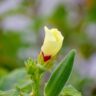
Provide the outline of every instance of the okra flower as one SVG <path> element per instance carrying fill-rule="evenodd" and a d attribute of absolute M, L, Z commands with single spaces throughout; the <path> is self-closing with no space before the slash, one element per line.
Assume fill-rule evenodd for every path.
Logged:
<path fill-rule="evenodd" d="M 44 42 L 41 48 L 42 56 L 43 54 L 44 61 L 47 61 L 57 54 L 60 49 L 61 49 L 64 37 L 62 35 L 60 31 L 57 31 L 59 30 L 55 28 L 49 29 L 47 27 L 43 28 L 45 29 L 45 35 Z"/>

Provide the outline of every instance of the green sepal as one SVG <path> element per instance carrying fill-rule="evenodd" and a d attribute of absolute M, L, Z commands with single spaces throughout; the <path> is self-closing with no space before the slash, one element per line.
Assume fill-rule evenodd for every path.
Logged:
<path fill-rule="evenodd" d="M 29 74 L 33 77 L 32 78 L 37 74 L 42 74 L 45 70 L 45 68 L 35 60 L 31 59 L 33 58 L 28 58 L 28 59 L 25 63 L 26 68 L 28 73 Z"/>
<path fill-rule="evenodd" d="M 51 76 L 48 82 L 45 87 L 45 91 L 44 95 L 47 96 L 58 96 L 66 83 L 66 82 L 68 79 L 72 70 L 74 60 L 75 54 L 75 50 L 73 50 L 75 49 L 71 50 L 65 58 L 64 60 L 63 58 L 63 60 L 56 69 Z"/>

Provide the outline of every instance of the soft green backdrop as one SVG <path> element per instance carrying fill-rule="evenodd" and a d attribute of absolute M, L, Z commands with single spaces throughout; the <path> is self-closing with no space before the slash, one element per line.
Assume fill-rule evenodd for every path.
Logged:
<path fill-rule="evenodd" d="M 35 58 L 38 56 L 43 41 L 44 35 L 44 29 L 43 29 L 45 25 L 51 28 L 55 27 L 59 29 L 65 37 L 64 42 L 62 49 L 59 54 L 57 62 L 61 60 L 70 49 L 74 48 L 77 50 L 76 63 L 74 66 L 74 69 L 71 77 L 69 81 L 79 90 L 85 95 L 83 96 L 95 96 L 96 94 L 96 85 L 95 81 L 96 77 L 96 29 L 96 1 L 94 0 L 72 0 L 74 1 L 68 0 L 17 0 L 0 0 L 0 82 L 0 90 L 6 90 L 9 85 L 3 84 L 2 79 L 5 76 L 9 76 L 8 79 L 10 76 L 6 74 L 8 74 L 13 70 L 23 67 L 24 67 L 24 61 L 29 57 Z M 15 73 L 13 73 L 13 81 L 16 79 L 14 76 Z M 21 78 L 21 76 L 16 78 L 17 80 Z M 21 72 L 17 72 L 18 75 Z M 22 71 L 21 74 L 23 74 Z"/>

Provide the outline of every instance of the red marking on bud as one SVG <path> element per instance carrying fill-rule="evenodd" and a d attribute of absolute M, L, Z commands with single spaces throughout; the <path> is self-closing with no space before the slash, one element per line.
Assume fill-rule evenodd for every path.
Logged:
<path fill-rule="evenodd" d="M 44 61 L 45 62 L 46 62 L 51 59 L 51 55 L 46 55 L 46 57 L 42 51 L 42 53 Z"/>

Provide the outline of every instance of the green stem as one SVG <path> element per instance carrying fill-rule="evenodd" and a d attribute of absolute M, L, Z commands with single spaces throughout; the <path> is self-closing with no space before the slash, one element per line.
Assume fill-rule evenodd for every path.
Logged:
<path fill-rule="evenodd" d="M 34 89 L 35 93 L 34 91 L 35 96 L 40 96 L 39 93 L 40 95 L 39 90 L 39 85 L 40 87 L 39 82 L 35 82 L 34 87 Z"/>
<path fill-rule="evenodd" d="M 33 94 L 35 96 L 40 96 L 40 78 L 39 77 L 35 79 L 33 85 L 33 90 L 32 88 Z"/>

